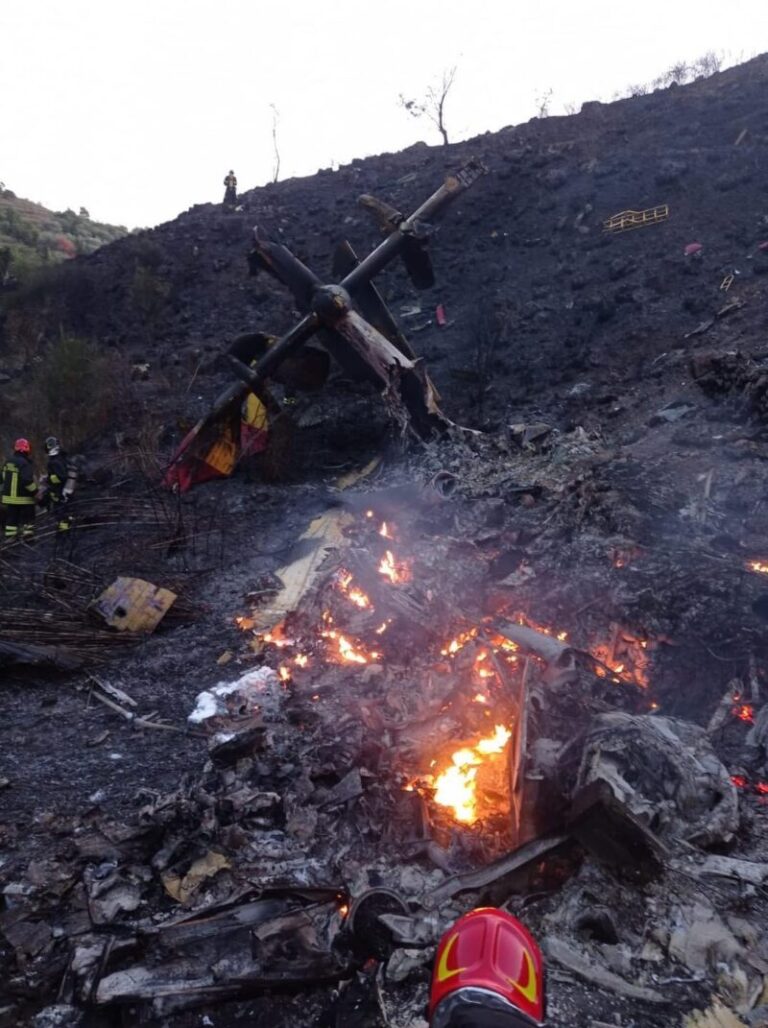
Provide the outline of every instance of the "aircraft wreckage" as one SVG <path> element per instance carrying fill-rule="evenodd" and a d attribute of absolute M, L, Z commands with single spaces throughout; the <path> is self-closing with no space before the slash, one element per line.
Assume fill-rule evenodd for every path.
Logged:
<path fill-rule="evenodd" d="M 237 337 L 227 356 L 238 379 L 217 398 L 208 414 L 188 433 L 172 458 L 164 483 L 181 491 L 207 479 L 229 475 L 239 459 L 266 448 L 268 420 L 283 410 L 268 388 L 269 380 L 316 388 L 327 376 L 331 356 L 354 377 L 366 379 L 379 388 L 389 413 L 404 434 L 410 431 L 423 440 L 444 433 L 451 424 L 439 408 L 439 397 L 421 361 L 414 352 L 373 283 L 374 277 L 399 256 L 416 289 L 430 288 L 436 281 L 427 247 L 437 219 L 445 213 L 450 204 L 488 170 L 478 161 L 472 160 L 447 177 L 439 189 L 408 217 L 376 197 L 362 195 L 358 203 L 372 214 L 386 238 L 361 261 L 347 241 L 341 242 L 334 253 L 332 273 L 336 283 L 326 284 L 284 246 L 269 239 L 259 226 L 254 227 L 254 247 L 248 258 L 252 275 L 266 270 L 291 291 L 302 318 L 279 339 L 259 332 Z M 315 335 L 323 349 L 304 345 Z"/>

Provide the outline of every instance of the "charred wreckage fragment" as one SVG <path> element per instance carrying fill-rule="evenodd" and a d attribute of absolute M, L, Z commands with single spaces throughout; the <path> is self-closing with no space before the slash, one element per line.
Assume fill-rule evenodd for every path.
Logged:
<path fill-rule="evenodd" d="M 250 272 L 267 271 L 290 290 L 303 317 L 278 340 L 258 332 L 238 338 L 227 356 L 239 381 L 226 389 L 215 401 L 209 413 L 189 432 L 172 458 L 165 484 L 184 491 L 196 482 L 230 473 L 239 456 L 240 409 L 249 393 L 256 397 L 266 417 L 280 410 L 266 383 L 271 378 L 280 381 L 280 368 L 289 365 L 289 377 L 323 382 L 330 354 L 354 377 L 372 382 L 381 392 L 390 414 L 403 433 L 410 431 L 423 440 L 443 434 L 452 425 L 439 408 L 439 397 L 421 361 L 414 352 L 373 283 L 374 277 L 399 256 L 415 288 L 424 289 L 434 285 L 434 275 L 427 248 L 436 220 L 444 214 L 450 204 L 487 171 L 480 161 L 471 160 L 456 172 L 447 176 L 442 186 L 408 217 L 369 194 L 360 197 L 359 203 L 373 215 L 386 238 L 361 262 L 347 240 L 339 244 L 334 255 L 332 272 L 338 283 L 326 284 L 283 245 L 269 239 L 258 225 L 254 230 L 254 247 L 249 256 Z M 304 347 L 316 335 L 325 351 Z"/>

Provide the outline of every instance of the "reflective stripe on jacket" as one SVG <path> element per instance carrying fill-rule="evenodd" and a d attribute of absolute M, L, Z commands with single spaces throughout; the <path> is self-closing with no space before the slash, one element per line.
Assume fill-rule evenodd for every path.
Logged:
<path fill-rule="evenodd" d="M 66 454 L 62 452 L 49 457 L 47 468 L 49 488 L 52 497 L 56 500 L 60 499 L 64 485 L 67 479 L 69 466 Z"/>
<path fill-rule="evenodd" d="M 17 453 L 5 463 L 3 470 L 2 493 L 2 503 L 9 505 L 34 505 L 37 486 L 31 461 L 22 454 Z"/>

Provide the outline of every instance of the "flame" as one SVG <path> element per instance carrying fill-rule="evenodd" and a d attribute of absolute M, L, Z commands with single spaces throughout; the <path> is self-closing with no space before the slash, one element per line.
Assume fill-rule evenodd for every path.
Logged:
<path fill-rule="evenodd" d="M 285 665 L 280 665 L 278 669 L 278 674 L 280 678 L 283 683 L 287 683 L 291 678 L 291 672 L 290 668 Z"/>
<path fill-rule="evenodd" d="M 392 584 L 400 584 L 409 581 L 411 577 L 411 573 L 407 563 L 396 561 L 392 551 L 387 550 L 379 565 L 378 569 L 380 574 L 389 579 Z"/>
<path fill-rule="evenodd" d="M 611 555 L 613 566 L 617 568 L 624 568 L 631 564 L 642 555 L 642 550 L 637 547 L 627 547 L 625 548 L 618 548 L 611 551 Z"/>
<path fill-rule="evenodd" d="M 478 632 L 478 628 L 474 628 L 461 633 L 453 639 L 440 651 L 442 656 L 446 656 L 453 655 L 466 645 L 469 641 L 477 636 Z"/>
<path fill-rule="evenodd" d="M 768 562 L 759 560 L 747 561 L 746 566 L 747 570 L 763 574 L 768 574 Z"/>
<path fill-rule="evenodd" d="M 253 629 L 255 625 L 255 619 L 249 616 L 236 616 L 234 620 L 238 628 L 243 631 L 249 631 Z"/>
<path fill-rule="evenodd" d="M 303 668 L 307 667 L 309 663 L 309 659 L 308 655 L 304 654 L 297 654 L 294 658 L 294 663 L 298 666 Z"/>
<path fill-rule="evenodd" d="M 477 692 L 474 697 L 472 702 L 483 704 L 487 704 L 489 701 L 488 697 L 483 693 Z"/>
<path fill-rule="evenodd" d="M 754 709 L 752 705 L 748 704 L 736 704 L 732 709 L 733 715 L 739 719 L 747 723 L 754 723 Z"/>
<path fill-rule="evenodd" d="M 336 645 L 336 656 L 344 663 L 366 664 L 379 659 L 380 655 L 374 651 L 366 652 L 362 644 L 352 642 L 334 628 L 320 633 L 324 638 L 332 640 Z"/>
<path fill-rule="evenodd" d="M 392 619 L 387 619 L 380 625 L 375 629 L 376 634 L 382 635 L 388 628 L 391 623 Z"/>
<path fill-rule="evenodd" d="M 768 795 L 768 782 L 760 781 L 756 781 L 750 782 L 749 778 L 743 774 L 735 774 L 730 776 L 731 783 L 738 788 L 747 789 L 762 797 Z"/>
<path fill-rule="evenodd" d="M 452 754 L 450 766 L 434 778 L 434 801 L 451 809 L 455 819 L 460 822 L 470 824 L 477 820 L 476 781 L 478 767 L 486 756 L 502 752 L 511 735 L 511 731 L 501 724 L 495 726 L 494 732 L 491 736 L 480 739 L 474 746 L 461 748 Z"/>
<path fill-rule="evenodd" d="M 385 520 L 381 525 L 378 531 L 378 534 L 385 538 L 389 539 L 393 538 L 392 537 L 387 524 Z"/>
<path fill-rule="evenodd" d="M 352 603 L 361 609 L 373 609 L 370 598 L 360 589 L 356 586 L 352 586 L 353 578 L 352 573 L 347 570 L 342 568 L 337 572 L 336 581 L 339 589 Z"/>
<path fill-rule="evenodd" d="M 612 671 L 611 680 L 617 683 L 623 682 L 634 684 L 642 688 L 649 687 L 649 666 L 650 660 L 648 652 L 649 645 L 648 641 L 635 638 L 623 631 L 618 637 L 618 641 L 612 644 L 600 643 L 590 646 L 590 653 L 606 667 L 597 666 L 594 671 L 599 677 L 606 678 Z"/>
<path fill-rule="evenodd" d="M 282 623 L 275 626 L 261 636 L 263 643 L 272 645 L 281 648 L 294 645 L 295 640 L 286 636 L 283 624 Z"/>

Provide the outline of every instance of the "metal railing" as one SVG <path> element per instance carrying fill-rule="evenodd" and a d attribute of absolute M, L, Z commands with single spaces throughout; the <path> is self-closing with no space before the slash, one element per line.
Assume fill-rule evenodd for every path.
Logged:
<path fill-rule="evenodd" d="M 603 231 L 617 233 L 661 222 L 669 217 L 669 204 L 662 204 L 642 211 L 628 210 L 615 214 L 603 222 Z"/>

